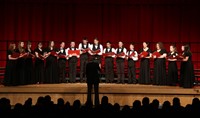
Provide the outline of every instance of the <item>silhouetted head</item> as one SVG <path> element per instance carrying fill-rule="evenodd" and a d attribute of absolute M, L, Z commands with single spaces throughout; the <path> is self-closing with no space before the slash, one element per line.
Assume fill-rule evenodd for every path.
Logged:
<path fill-rule="evenodd" d="M 23 109 L 23 105 L 20 103 L 16 103 L 14 107 L 14 110 L 19 111 L 21 112 Z"/>
<path fill-rule="evenodd" d="M 51 97 L 48 95 L 47 94 L 44 98 L 45 105 L 46 104 L 51 104 Z"/>
<path fill-rule="evenodd" d="M 71 107 L 70 103 L 71 102 L 67 101 L 64 106 L 65 106 L 65 109 L 69 110 Z"/>
<path fill-rule="evenodd" d="M 10 110 L 11 108 L 10 100 L 6 98 L 1 98 L 0 101 L 0 112 L 3 110 Z"/>
<path fill-rule="evenodd" d="M 150 101 L 148 97 L 144 97 L 142 100 L 142 104 L 143 106 L 148 105 L 149 105 Z"/>
<path fill-rule="evenodd" d="M 171 106 L 170 102 L 169 101 L 165 101 L 163 104 L 162 109 L 165 110 L 170 110 Z"/>
<path fill-rule="evenodd" d="M 196 105 L 200 103 L 200 102 L 199 98 L 195 98 L 197 97 L 193 98 L 192 103 L 192 105 Z"/>
<path fill-rule="evenodd" d="M 30 106 L 28 107 L 32 106 L 32 98 L 28 98 L 25 102 L 24 106 Z"/>
<path fill-rule="evenodd" d="M 59 98 L 57 101 L 57 105 L 62 105 L 63 107 L 64 103 L 64 99 L 63 98 Z"/>
<path fill-rule="evenodd" d="M 151 104 L 153 108 L 158 109 L 159 105 L 159 101 L 156 99 L 154 99 Z"/>
<path fill-rule="evenodd" d="M 173 99 L 173 106 L 180 106 L 181 105 L 180 100 L 180 99 L 176 97 L 174 98 Z"/>
<path fill-rule="evenodd" d="M 38 97 L 36 105 L 40 105 L 38 106 L 43 105 L 44 105 L 44 100 L 45 102 L 44 97 L 40 96 L 41 97 Z"/>
<path fill-rule="evenodd" d="M 108 97 L 107 96 L 103 96 L 101 102 L 102 105 L 104 105 L 108 104 Z"/>
<path fill-rule="evenodd" d="M 73 108 L 75 109 L 79 109 L 81 107 L 81 103 L 80 100 L 75 100 L 73 103 Z"/>
<path fill-rule="evenodd" d="M 139 100 L 135 100 L 133 103 L 133 109 L 137 109 L 141 107 L 141 101 Z"/>
<path fill-rule="evenodd" d="M 115 103 L 113 106 L 113 108 L 115 112 L 119 112 L 120 111 L 120 107 L 119 103 Z"/>
<path fill-rule="evenodd" d="M 121 111 L 124 112 L 129 112 L 131 110 L 129 105 L 125 105 L 122 109 Z"/>
<path fill-rule="evenodd" d="M 51 101 L 51 97 L 48 95 L 47 94 L 44 98 L 49 101 Z"/>

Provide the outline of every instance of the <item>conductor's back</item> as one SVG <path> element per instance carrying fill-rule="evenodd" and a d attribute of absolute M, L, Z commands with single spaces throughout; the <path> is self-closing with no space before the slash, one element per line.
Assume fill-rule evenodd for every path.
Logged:
<path fill-rule="evenodd" d="M 87 83 L 99 83 L 99 76 L 100 68 L 98 63 L 91 61 L 92 62 L 88 62 L 86 66 L 86 71 Z"/>
<path fill-rule="evenodd" d="M 91 96 L 92 92 L 92 88 L 94 85 L 95 99 L 95 106 L 98 106 L 99 104 L 99 81 L 100 83 L 99 76 L 100 70 L 99 63 L 93 61 L 89 61 L 86 66 L 86 70 L 87 84 L 88 93 L 87 94 L 87 105 L 92 106 L 92 101 Z"/>

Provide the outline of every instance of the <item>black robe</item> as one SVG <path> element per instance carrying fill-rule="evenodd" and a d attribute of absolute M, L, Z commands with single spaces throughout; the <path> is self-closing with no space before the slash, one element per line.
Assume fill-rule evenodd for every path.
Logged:
<path fill-rule="evenodd" d="M 28 53 L 30 53 L 29 56 L 28 55 L 26 59 L 25 57 L 25 78 L 26 84 L 33 84 L 34 82 L 34 73 L 33 75 L 34 72 L 33 59 L 31 55 L 32 54 L 33 54 L 35 53 L 31 50 L 30 52 L 28 49 L 24 50 Z"/>
<path fill-rule="evenodd" d="M 26 84 L 25 71 L 25 58 L 23 57 L 19 58 L 17 60 L 17 77 L 16 84 L 19 85 L 25 85 Z M 17 49 L 16 52 L 19 53 L 21 52 Z M 23 53 L 26 51 L 24 50 L 22 53 Z"/>
<path fill-rule="evenodd" d="M 35 78 L 33 82 L 36 83 L 44 83 L 44 71 L 45 73 L 44 68 L 44 60 L 40 59 L 42 58 L 36 57 L 35 60 L 35 67 L 34 68 Z M 33 51 L 36 52 L 40 55 L 43 55 L 44 53 L 44 51 L 42 50 L 40 50 L 37 48 Z"/>
<path fill-rule="evenodd" d="M 153 84 L 156 85 L 167 85 L 166 76 L 166 59 L 164 58 L 155 58 L 154 61 L 154 73 Z M 166 50 L 162 49 L 161 49 L 159 53 L 162 55 L 162 54 L 166 53 Z"/>
<path fill-rule="evenodd" d="M 168 61 L 168 77 L 167 81 L 168 85 L 176 86 L 175 85 L 177 84 L 178 80 L 178 73 L 177 62 L 175 61 Z M 176 52 L 172 53 L 170 53 L 169 52 L 168 57 L 172 56 L 175 57 L 179 54 Z"/>
<path fill-rule="evenodd" d="M 181 69 L 180 76 L 181 77 L 180 82 L 181 82 L 180 85 L 181 86 L 185 88 L 192 88 L 194 85 L 194 69 L 192 61 L 192 56 L 191 52 L 184 52 L 184 56 L 187 57 L 189 57 L 188 61 L 184 62 L 186 61 L 182 61 L 181 63 L 181 67 L 180 71 Z"/>
<path fill-rule="evenodd" d="M 150 84 L 151 83 L 150 72 L 150 59 L 148 58 L 141 58 L 140 63 L 140 70 L 139 79 L 138 80 L 140 84 Z M 148 53 L 148 57 L 150 55 L 151 51 L 149 48 L 147 51 Z M 141 49 L 140 53 L 144 51 L 145 50 Z"/>
<path fill-rule="evenodd" d="M 46 58 L 45 73 L 45 83 L 58 83 L 59 81 L 58 66 L 58 61 L 56 56 L 50 55 Z M 52 49 L 48 48 L 44 51 L 48 53 L 52 51 L 57 51 L 56 49 L 50 50 Z"/>
<path fill-rule="evenodd" d="M 8 55 L 12 55 L 14 53 L 10 50 L 8 50 L 7 53 L 7 59 L 6 63 L 5 74 L 3 84 L 6 86 L 11 86 L 16 85 L 17 81 L 16 83 L 16 70 L 17 70 L 16 66 L 17 60 L 10 60 L 8 59 Z"/>

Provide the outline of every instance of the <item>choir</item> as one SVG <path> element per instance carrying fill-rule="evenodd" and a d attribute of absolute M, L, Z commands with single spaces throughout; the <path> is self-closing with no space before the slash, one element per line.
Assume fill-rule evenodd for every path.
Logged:
<path fill-rule="evenodd" d="M 168 54 L 161 41 L 155 44 L 155 51 L 152 51 L 149 47 L 149 42 L 142 42 L 143 48 L 137 52 L 134 48 L 134 44 L 130 42 L 129 48 L 125 48 L 122 41 L 118 41 L 118 48 L 114 49 L 110 41 L 106 41 L 106 45 L 105 49 L 98 39 L 99 38 L 94 38 L 94 43 L 89 43 L 87 37 L 84 37 L 81 43 L 76 47 L 75 41 L 71 41 L 68 48 L 65 47 L 65 42 L 61 42 L 59 48 L 56 48 L 54 41 L 49 41 L 49 45 L 45 48 L 43 48 L 43 44 L 40 41 L 37 46 L 33 51 L 31 43 L 32 42 L 28 41 L 26 47 L 23 41 L 20 41 L 17 48 L 15 43 L 10 43 L 7 53 L 7 59 L 4 82 L 4 86 L 9 86 L 30 84 L 53 83 L 63 83 L 67 82 L 66 77 L 67 73 L 71 84 L 77 82 L 77 68 L 78 60 L 80 60 L 80 82 L 86 82 L 86 65 L 88 62 L 88 60 L 92 60 L 100 65 L 100 67 L 104 66 L 105 72 L 105 83 L 114 83 L 114 76 L 115 74 L 114 67 L 116 63 L 116 71 L 117 79 L 116 83 L 125 83 L 125 61 L 127 61 L 128 83 L 133 84 L 139 83 L 140 84 L 166 85 L 175 86 L 178 84 L 182 87 L 187 88 L 192 88 L 194 85 L 194 70 L 192 60 L 192 54 L 189 45 L 182 45 L 181 49 L 182 53 L 178 53 L 175 45 L 171 44 L 169 48 L 170 52 Z M 140 78 L 136 79 L 136 63 L 138 60 L 140 63 L 139 73 L 139 77 Z M 178 72 L 177 61 L 180 61 L 181 65 L 180 70 L 180 81 L 178 78 Z M 150 67 L 150 61 L 154 62 L 153 63 L 153 73 L 151 78 Z M 68 62 L 68 73 L 66 71 L 66 65 Z M 101 65 L 102 59 L 104 59 L 104 65 Z M 168 67 L 166 67 L 166 62 L 168 62 Z"/>

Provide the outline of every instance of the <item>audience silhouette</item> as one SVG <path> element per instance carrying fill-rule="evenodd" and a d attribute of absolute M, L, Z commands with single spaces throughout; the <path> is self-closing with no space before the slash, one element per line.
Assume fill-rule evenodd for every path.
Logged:
<path fill-rule="evenodd" d="M 133 101 L 133 102 L 132 106 L 127 105 L 123 106 L 120 106 L 118 102 L 113 105 L 109 102 L 109 98 L 107 96 L 103 96 L 101 100 L 101 103 L 97 106 L 95 106 L 95 105 L 91 107 L 86 104 L 81 104 L 81 101 L 77 99 L 71 104 L 67 100 L 65 103 L 65 100 L 61 98 L 57 99 L 57 103 L 54 103 L 49 95 L 47 95 L 43 97 L 42 96 L 38 97 L 36 104 L 32 104 L 32 98 L 28 98 L 24 103 L 25 104 L 18 103 L 16 104 L 12 107 L 9 99 L 5 98 L 1 98 L 0 101 L 0 112 L 1 116 L 11 117 L 12 116 L 25 118 L 30 117 L 32 118 L 37 117 L 58 117 L 63 116 L 68 118 L 73 117 L 77 117 L 80 115 L 83 117 L 90 116 L 94 113 L 96 117 L 107 117 L 109 118 L 122 115 L 125 117 L 132 117 L 136 115 L 144 116 L 148 116 L 149 118 L 152 114 L 155 117 L 162 113 L 166 114 L 166 116 L 174 116 L 170 113 L 176 113 L 180 114 L 187 113 L 192 113 L 193 116 L 196 113 L 200 113 L 200 102 L 199 98 L 195 97 L 192 101 L 191 104 L 187 104 L 185 107 L 181 105 L 180 99 L 178 97 L 174 97 L 172 103 L 168 102 L 170 101 L 165 101 L 161 104 L 158 99 L 154 99 L 151 103 L 148 97 L 143 97 L 142 101 L 138 100 Z"/>

